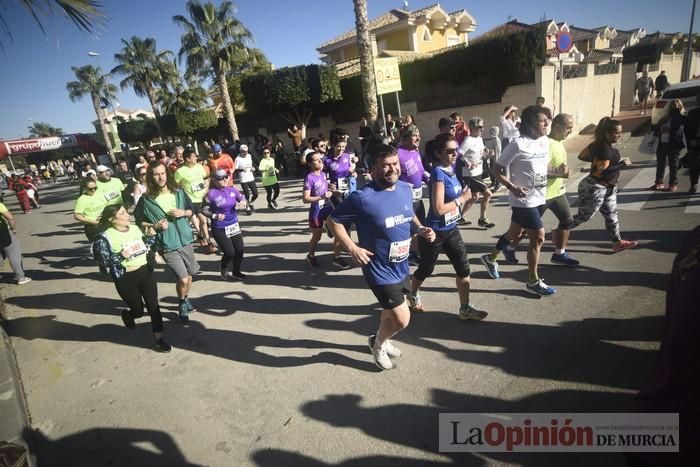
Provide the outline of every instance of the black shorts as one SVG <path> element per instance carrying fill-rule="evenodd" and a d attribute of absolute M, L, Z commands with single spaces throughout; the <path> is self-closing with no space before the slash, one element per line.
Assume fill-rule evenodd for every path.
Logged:
<path fill-rule="evenodd" d="M 564 225 L 572 218 L 570 207 L 565 194 L 561 195 L 548 200 L 547 200 L 545 204 L 537 207 L 541 217 L 545 212 L 548 209 L 554 214 L 559 222 L 559 229 L 565 229 Z"/>
<path fill-rule="evenodd" d="M 511 221 L 516 224 L 526 229 L 540 230 L 544 227 L 539 210 L 541 206 L 537 207 L 527 208 L 512 207 L 512 214 Z"/>
<path fill-rule="evenodd" d="M 488 189 L 487 185 L 481 180 L 481 177 L 464 177 L 464 183 L 469 187 L 472 192 L 483 193 Z"/>
<path fill-rule="evenodd" d="M 369 285 L 369 286 L 383 309 L 392 309 L 404 304 L 406 294 L 410 293 L 410 289 L 408 281 L 408 277 L 403 281 L 396 284 L 374 285 Z"/>

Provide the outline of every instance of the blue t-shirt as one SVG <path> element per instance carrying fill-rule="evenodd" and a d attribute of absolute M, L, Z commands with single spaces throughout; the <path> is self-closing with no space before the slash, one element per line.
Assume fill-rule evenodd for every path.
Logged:
<path fill-rule="evenodd" d="M 454 169 L 446 169 L 436 165 L 432 170 L 429 185 L 431 199 L 433 195 L 433 184 L 439 182 L 444 185 L 444 204 L 452 202 L 461 195 L 462 187 L 457 178 Z M 457 221 L 461 216 L 456 206 L 448 213 L 442 216 L 438 216 L 433 212 L 432 201 L 426 220 L 426 225 L 430 227 L 434 230 L 447 231 L 455 227 Z"/>
<path fill-rule="evenodd" d="M 358 245 L 373 253 L 370 263 L 362 268 L 366 281 L 371 285 L 399 284 L 409 276 L 408 256 L 411 238 L 410 227 L 413 216 L 412 185 L 398 180 L 394 190 L 389 191 L 381 188 L 375 182 L 371 182 L 361 189 L 350 194 L 347 199 L 338 206 L 331 215 L 335 222 L 342 224 L 356 223 L 358 233 Z"/>
<path fill-rule="evenodd" d="M 236 204 L 244 199 L 243 195 L 234 187 L 226 187 L 224 188 L 211 188 L 208 192 L 204 201 L 209 205 L 210 209 L 213 214 L 225 214 L 224 220 L 212 219 L 212 228 L 221 229 L 238 222 L 236 208 Z"/>

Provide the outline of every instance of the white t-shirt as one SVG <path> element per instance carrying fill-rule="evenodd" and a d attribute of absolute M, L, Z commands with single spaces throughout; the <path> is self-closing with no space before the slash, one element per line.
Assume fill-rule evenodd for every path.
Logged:
<path fill-rule="evenodd" d="M 472 177 L 479 176 L 483 173 L 483 161 L 482 157 L 485 148 L 482 137 L 477 137 L 467 136 L 462 142 L 458 150 L 465 163 L 464 167 L 462 171 L 462 176 Z M 476 164 L 473 168 L 469 168 L 470 163 L 472 164 Z"/>
<path fill-rule="evenodd" d="M 235 164 L 236 170 L 242 170 L 239 172 L 240 178 L 240 183 L 244 183 L 253 182 L 255 178 L 253 170 L 253 162 L 252 157 L 249 152 L 245 157 L 240 154 L 235 160 Z"/>
<path fill-rule="evenodd" d="M 545 204 L 546 196 L 548 158 L 549 150 L 549 139 L 546 135 L 535 140 L 522 136 L 516 138 L 505 148 L 496 162 L 499 166 L 507 168 L 509 172 L 509 177 L 513 184 L 528 189 L 527 196 L 521 198 L 517 197 L 510 191 L 509 202 L 512 207 L 535 207 Z"/>
<path fill-rule="evenodd" d="M 500 119 L 501 129 L 501 133 L 503 138 L 509 140 L 509 141 L 520 136 L 519 131 L 514 121 L 510 119 L 507 119 L 501 115 Z"/>

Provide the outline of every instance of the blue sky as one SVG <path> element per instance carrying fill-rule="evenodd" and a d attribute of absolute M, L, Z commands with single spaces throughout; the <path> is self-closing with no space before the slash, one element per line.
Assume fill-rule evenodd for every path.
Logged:
<path fill-rule="evenodd" d="M 1 10 L 12 31 L 14 41 L 2 36 L 5 52 L 0 51 L 0 100 L 3 110 L 0 114 L 0 139 L 13 139 L 27 135 L 27 127 L 34 121 L 43 121 L 64 129 L 66 133 L 94 131 L 90 122 L 96 118 L 89 98 L 77 103 L 70 102 L 64 86 L 75 78 L 70 67 L 88 64 L 98 65 L 108 72 L 115 64 L 112 56 L 121 49 L 120 39 L 134 36 L 155 38 L 159 49 L 179 50 L 182 30 L 172 22 L 172 16 L 178 14 L 186 15 L 184 0 L 102 0 L 109 20 L 97 39 L 81 32 L 59 14 L 44 21 L 46 32 L 44 36 L 29 14 L 15 1 L 4 2 Z M 664 3 L 657 0 L 586 0 L 584 9 L 582 2 L 559 0 L 521 0 L 473 1 L 444 0 L 439 3 L 448 11 L 466 9 L 476 19 L 478 26 L 472 38 L 510 19 L 531 23 L 547 17 L 582 27 L 594 27 L 606 24 L 622 29 L 645 27 L 649 33 L 658 30 L 668 32 L 688 30 L 692 0 L 676 0 Z M 276 67 L 319 62 L 316 46 L 354 27 L 352 0 L 296 0 L 292 1 L 240 0 L 235 3 L 238 17 L 254 35 L 255 45 L 262 50 Z M 403 5 L 402 0 L 367 0 L 370 18 Z M 151 108 L 146 100 L 135 96 L 133 91 L 126 90 L 119 93 L 120 106 L 130 109 Z M 409 9 L 415 10 L 436 2 L 429 0 L 409 0 Z M 100 58 L 87 56 L 89 51 L 100 53 Z M 696 11 L 695 30 L 700 29 Z"/>

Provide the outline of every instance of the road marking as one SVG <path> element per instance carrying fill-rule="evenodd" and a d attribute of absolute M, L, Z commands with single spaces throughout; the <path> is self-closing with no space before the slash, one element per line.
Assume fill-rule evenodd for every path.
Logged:
<path fill-rule="evenodd" d="M 646 203 L 655 193 L 648 188 L 655 182 L 656 167 L 646 167 L 639 170 L 637 174 L 625 185 L 625 187 L 618 191 L 617 197 L 618 203 L 618 210 L 633 211 L 640 211 Z"/>
<path fill-rule="evenodd" d="M 700 196 L 696 194 L 689 199 L 688 203 L 684 212 L 686 214 L 700 214 Z"/>

